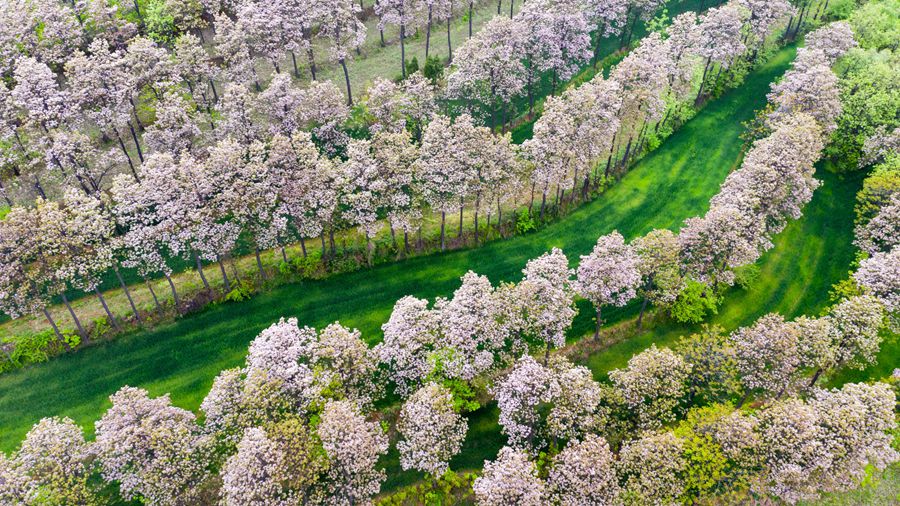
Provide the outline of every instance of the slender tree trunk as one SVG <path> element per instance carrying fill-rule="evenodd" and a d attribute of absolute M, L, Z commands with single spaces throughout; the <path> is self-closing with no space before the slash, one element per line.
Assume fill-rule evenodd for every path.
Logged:
<path fill-rule="evenodd" d="M 428 14 L 426 28 L 426 36 L 425 57 L 427 61 L 429 55 L 430 43 L 430 38 L 432 25 L 433 11 L 433 6 L 429 3 L 428 10 Z"/>
<path fill-rule="evenodd" d="M 139 6 L 139 4 L 138 0 L 133 0 L 133 5 L 136 13 L 141 24 L 145 23 L 144 22 L 143 16 Z"/>
<path fill-rule="evenodd" d="M 161 305 L 156 294 L 151 282 L 145 278 L 144 280 L 147 287 L 154 301 L 157 312 L 160 313 L 161 311 Z"/>
<path fill-rule="evenodd" d="M 46 200 L 46 194 L 43 188 L 37 175 L 35 175 L 34 178 L 34 186 L 38 193 L 41 197 L 42 198 Z"/>
<path fill-rule="evenodd" d="M 460 239 L 462 238 L 463 230 L 463 215 L 464 205 L 461 203 L 459 210 L 459 222 L 457 238 Z"/>
<path fill-rule="evenodd" d="M 292 49 L 290 52 L 294 73 L 295 77 L 298 78 L 300 77 L 299 69 L 297 64 L 296 55 L 295 53 Z"/>
<path fill-rule="evenodd" d="M 407 255 L 410 253 L 410 247 L 409 242 L 408 233 L 405 229 L 404 232 L 404 250 Z"/>
<path fill-rule="evenodd" d="M 316 65 L 313 51 L 312 47 L 311 40 L 306 49 L 308 65 L 310 70 L 312 80 L 316 82 Z"/>
<path fill-rule="evenodd" d="M 441 215 L 441 251 L 445 251 L 445 230 L 446 216 L 446 212 L 442 210 Z"/>
<path fill-rule="evenodd" d="M 140 179 L 136 171 L 135 167 L 122 139 L 117 130 L 118 129 L 114 129 L 117 139 L 121 149 L 127 160 L 129 166 L 134 178 L 138 182 L 140 182 Z"/>
<path fill-rule="evenodd" d="M 599 342 L 600 330 L 601 330 L 602 322 L 601 312 L 602 308 L 598 304 L 596 311 L 596 324 L 594 338 L 595 341 Z"/>
<path fill-rule="evenodd" d="M 478 216 L 478 212 L 480 204 L 480 196 L 476 196 L 476 203 L 474 211 L 474 228 L 475 228 L 474 232 L 475 246 L 478 246 L 479 242 L 479 237 Z"/>
<path fill-rule="evenodd" d="M 135 102 L 133 100 L 130 96 L 129 98 L 129 102 L 132 107 L 133 114 L 137 124 L 140 130 L 143 131 L 145 127 L 144 126 L 140 120 Z M 129 123 L 130 125 L 130 120 Z"/>
<path fill-rule="evenodd" d="M 638 320 L 637 321 L 637 327 L 639 330 L 642 329 L 642 321 L 644 314 L 648 301 L 649 300 L 645 297 L 642 302 Z"/>
<path fill-rule="evenodd" d="M 339 61 L 342 67 L 345 79 L 346 89 L 347 87 L 348 101 L 348 106 L 352 106 L 353 104 L 352 92 L 350 82 L 348 70 L 345 59 L 341 58 Z"/>
<path fill-rule="evenodd" d="M 510 19 L 514 18 L 513 17 L 514 11 L 514 0 L 510 0 Z"/>
<path fill-rule="evenodd" d="M 47 308 L 44 308 L 42 311 L 45 317 L 50 324 L 53 329 L 56 336 L 59 341 L 64 343 L 68 350 L 72 350 L 71 346 L 66 342 L 64 337 L 60 331 L 56 323 Z"/>
<path fill-rule="evenodd" d="M 695 104 L 699 103 L 702 96 L 702 92 L 703 92 L 707 74 L 711 62 L 711 58 L 707 58 L 703 74 L 701 80 L 701 84 L 699 88 L 697 96 L 695 99 Z"/>
<path fill-rule="evenodd" d="M 818 380 L 823 371 L 823 369 L 822 368 L 818 368 L 814 374 L 808 386 L 808 388 L 812 388 Z"/>
<path fill-rule="evenodd" d="M 323 259 L 327 258 L 328 254 L 325 241 L 325 234 L 324 229 L 320 235 L 322 256 Z"/>
<path fill-rule="evenodd" d="M 255 247 L 255 255 L 259 271 L 262 279 L 265 280 L 267 279 L 267 276 L 261 260 L 260 251 L 258 247 Z"/>
<path fill-rule="evenodd" d="M 132 124 L 130 122 L 128 124 L 132 138 L 135 144 L 140 162 L 143 163 L 144 159 L 141 146 L 136 132 Z"/>
<path fill-rule="evenodd" d="M 180 313 L 180 302 L 178 294 L 174 283 L 171 277 L 168 273 L 163 273 L 170 287 L 173 296 L 173 300 L 176 312 L 176 313 Z"/>
<path fill-rule="evenodd" d="M 117 331 L 121 331 L 121 327 L 116 319 L 112 314 L 99 288 L 95 287 L 94 288 L 95 293 L 108 317 L 111 324 Z"/>
<path fill-rule="evenodd" d="M 129 290 L 122 277 L 118 268 L 114 266 L 113 270 L 128 301 L 139 324 L 143 326 L 144 322 L 136 306 Z"/>
<path fill-rule="evenodd" d="M 217 261 L 219 265 L 224 284 L 224 289 L 225 293 L 231 292 L 231 287 L 229 278 L 228 278 L 224 263 L 221 257 L 217 257 Z"/>
<path fill-rule="evenodd" d="M 200 259 L 198 255 L 194 251 L 193 255 L 195 260 L 197 271 L 203 283 L 206 290 L 210 290 L 210 286 L 205 276 L 203 271 L 203 267 Z"/>
<path fill-rule="evenodd" d="M 87 339 L 88 335 L 85 330 L 67 298 L 64 292 L 60 294 L 62 300 L 74 322 L 79 333 L 82 338 Z"/>
<path fill-rule="evenodd" d="M 499 15 L 501 14 L 502 0 L 498 0 L 497 9 L 497 15 Z"/>
<path fill-rule="evenodd" d="M 300 239 L 301 247 L 303 258 L 307 258 L 307 251 L 305 243 L 305 240 L 302 236 Z M 285 261 L 287 261 L 286 256 L 285 257 Z"/>
<path fill-rule="evenodd" d="M 402 70 L 401 75 L 404 80 L 406 77 L 406 70 L 405 47 L 405 23 L 400 23 L 400 33 L 401 55 L 401 62 Z"/>
<path fill-rule="evenodd" d="M 452 62 L 453 58 L 452 51 L 451 28 L 451 16 L 449 12 L 446 21 L 447 34 L 448 54 L 448 64 Z"/>
<path fill-rule="evenodd" d="M 542 194 L 541 206 L 540 207 L 539 220 L 543 220 L 544 213 L 546 204 L 547 194 L 546 189 Z"/>
<path fill-rule="evenodd" d="M 472 37 L 473 15 L 473 9 L 474 1 L 470 0 L 469 5 L 468 28 L 468 37 L 470 38 Z"/>
<path fill-rule="evenodd" d="M 288 261 L 288 259 L 285 247 L 284 246 L 280 246 L 279 248 L 282 255 L 283 260 L 286 264 Z"/>

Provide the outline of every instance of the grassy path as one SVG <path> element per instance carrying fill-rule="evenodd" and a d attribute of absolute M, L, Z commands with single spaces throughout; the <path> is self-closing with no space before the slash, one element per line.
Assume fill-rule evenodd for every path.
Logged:
<path fill-rule="evenodd" d="M 712 103 L 602 197 L 570 214 L 566 219 L 533 234 L 491 244 L 481 248 L 423 257 L 313 282 L 284 286 L 242 303 L 214 306 L 200 313 L 149 332 L 138 333 L 37 366 L 0 377 L 0 449 L 10 451 L 41 416 L 68 415 L 89 429 L 108 404 L 107 397 L 125 384 L 147 388 L 154 396 L 171 391 L 174 404 L 196 410 L 218 371 L 241 364 L 249 341 L 261 330 L 282 316 L 297 316 L 303 324 L 321 326 L 338 319 L 346 325 L 359 328 L 369 342 L 380 339 L 380 324 L 387 320 L 394 301 L 407 294 L 430 298 L 451 293 L 458 285 L 458 277 L 470 269 L 489 276 L 493 282 L 517 279 L 525 262 L 555 246 L 562 247 L 573 261 L 590 249 L 598 236 L 616 228 L 630 238 L 656 227 L 678 227 L 685 218 L 704 212 L 725 176 L 740 159 L 742 122 L 752 117 L 754 110 L 764 105 L 769 83 L 785 70 L 793 55 L 793 49 L 782 50 L 760 70 L 750 75 L 745 85 Z M 573 334 L 580 334 L 587 317 L 582 316 Z"/>

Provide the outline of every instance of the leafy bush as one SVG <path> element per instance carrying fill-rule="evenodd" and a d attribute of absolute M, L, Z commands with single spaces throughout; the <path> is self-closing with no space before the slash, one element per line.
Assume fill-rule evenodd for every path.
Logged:
<path fill-rule="evenodd" d="M 417 57 L 414 56 L 412 59 L 407 62 L 406 67 L 406 72 L 407 76 L 408 76 L 416 72 L 420 69 Z"/>
<path fill-rule="evenodd" d="M 532 231 L 536 229 L 536 224 L 528 208 L 523 208 L 518 214 L 516 220 L 516 234 L 524 234 Z"/>
<path fill-rule="evenodd" d="M 760 268 L 755 264 L 745 265 L 734 270 L 736 284 L 745 290 L 749 290 L 754 282 L 760 275 Z"/>
<path fill-rule="evenodd" d="M 684 289 L 683 289 L 670 309 L 670 314 L 676 321 L 684 323 L 700 323 L 709 315 L 717 313 L 717 308 L 720 301 L 719 297 L 715 295 L 709 286 L 703 283 L 688 279 Z"/>
<path fill-rule="evenodd" d="M 255 290 L 253 285 L 247 280 L 241 280 L 233 284 L 232 290 L 227 293 L 224 300 L 231 302 L 240 302 L 249 299 L 253 294 Z"/>
<path fill-rule="evenodd" d="M 93 321 L 93 325 L 89 332 L 92 339 L 97 339 L 101 338 L 107 334 L 111 330 L 111 326 L 105 317 L 99 317 Z"/>
<path fill-rule="evenodd" d="M 443 60 L 436 56 L 431 56 L 427 58 L 422 71 L 424 77 L 430 80 L 434 85 L 443 76 L 444 68 Z"/>
<path fill-rule="evenodd" d="M 150 0 L 145 3 L 143 7 L 143 16 L 147 34 L 150 38 L 159 43 L 169 45 L 175 40 L 176 30 L 173 16 L 167 11 L 164 0 Z"/>

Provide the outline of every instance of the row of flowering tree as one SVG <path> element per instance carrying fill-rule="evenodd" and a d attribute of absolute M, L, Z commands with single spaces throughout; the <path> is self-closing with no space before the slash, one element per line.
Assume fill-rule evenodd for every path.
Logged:
<path fill-rule="evenodd" d="M 664 35 L 652 34 L 605 79 L 601 76 L 549 102 L 535 129 L 535 137 L 520 148 L 464 114 L 454 119 L 437 114 L 440 91 L 418 73 L 397 84 L 377 79 L 366 98 L 371 134 L 367 139 L 350 139 L 339 125 L 351 115 L 338 89 L 330 82 L 315 82 L 307 89 L 296 88 L 287 74 L 276 75 L 265 90 L 254 94 L 249 79 L 215 88 L 211 63 L 201 46 L 180 38 L 172 55 L 146 41 L 110 51 L 105 40 L 94 40 L 90 56 L 78 52 L 66 71 L 66 87 L 59 86 L 50 68 L 31 57 L 19 58 L 13 90 L 0 87 L 9 134 L 22 140 L 20 161 L 45 162 L 55 175 L 81 191 L 68 191 L 59 201 L 42 201 L 34 208 L 17 208 L 1 225 L 29 235 L 29 227 L 40 226 L 42 209 L 52 205 L 74 216 L 60 225 L 76 250 L 90 253 L 65 255 L 39 244 L 50 235 L 32 234 L 31 242 L 11 241 L 4 254 L 17 260 L 9 263 L 3 279 L 8 291 L 22 294 L 3 300 L 3 311 L 11 315 L 44 312 L 51 298 L 73 288 L 96 291 L 103 270 L 131 267 L 144 276 L 171 275 L 169 259 L 182 256 L 201 266 L 202 261 L 218 262 L 226 292 L 232 281 L 224 265 L 243 235 L 254 245 L 262 276 L 266 276 L 259 252 L 299 240 L 305 255 L 307 239 L 320 238 L 323 252 L 335 249 L 334 231 L 356 227 L 370 243 L 387 223 L 396 244 L 399 230 L 409 251 L 409 235 L 419 230 L 428 212 L 441 213 L 440 248 L 446 247 L 446 215 L 459 210 L 459 237 L 464 208 L 473 210 L 477 243 L 480 217 L 502 219 L 503 204 L 531 188 L 532 206 L 536 188 L 541 195 L 540 216 L 544 214 L 548 194 L 556 188 L 557 200 L 582 182 L 586 192 L 593 173 L 625 143 L 625 159 L 642 149 L 650 130 L 665 122 L 666 100 L 676 89 L 691 88 L 689 76 L 701 66 L 693 41 L 675 49 L 673 40 L 694 40 L 721 11 L 744 17 L 745 8 L 730 4 L 710 11 L 699 20 L 691 12 L 678 17 Z M 142 163 L 127 174 L 110 175 L 115 161 L 130 156 L 116 125 L 125 125 L 139 147 L 135 92 L 143 88 L 159 95 L 153 123 L 143 133 Z M 109 125 L 109 139 L 117 138 L 122 152 L 115 158 L 78 130 Z M 87 208 L 96 210 L 96 227 L 78 231 Z M 102 81 L 106 86 L 85 97 L 72 91 Z M 650 116 L 637 118 L 627 111 L 656 111 Z M 84 333 L 74 311 L 69 310 L 80 332 Z M 179 296 L 169 279 L 176 307 Z M 758 38 L 765 39 L 773 23 Z"/>

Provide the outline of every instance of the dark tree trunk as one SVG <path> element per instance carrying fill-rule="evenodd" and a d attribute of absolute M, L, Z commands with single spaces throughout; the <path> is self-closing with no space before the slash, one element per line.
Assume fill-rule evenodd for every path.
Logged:
<path fill-rule="evenodd" d="M 463 215 L 464 205 L 461 204 L 459 210 L 459 222 L 457 238 L 460 239 L 462 238 L 463 230 Z"/>
<path fill-rule="evenodd" d="M 171 277 L 168 273 L 164 273 L 166 279 L 170 287 L 173 296 L 173 300 L 176 312 L 176 313 L 180 313 L 180 302 L 178 294 L 174 283 Z"/>
<path fill-rule="evenodd" d="M 114 129 L 117 139 L 121 149 L 127 160 L 129 166 L 134 178 L 138 182 L 140 182 L 140 179 L 136 171 L 135 167 L 122 139 L 117 130 L 118 129 Z"/>
<path fill-rule="evenodd" d="M 56 336 L 59 341 L 64 343 L 67 348 L 71 351 L 72 349 L 69 345 L 65 340 L 56 323 L 53 319 L 50 313 L 46 307 L 42 311 L 45 317 L 50 324 L 53 329 Z"/>
<path fill-rule="evenodd" d="M 441 250 L 444 251 L 445 249 L 445 230 L 446 216 L 446 212 L 442 210 L 441 215 Z"/>
<path fill-rule="evenodd" d="M 448 55 L 448 64 L 451 63 L 453 58 L 452 53 L 451 27 L 451 17 L 448 12 L 448 16 L 446 22 L 447 33 Z"/>
<path fill-rule="evenodd" d="M 118 322 L 112 314 L 103 296 L 99 289 L 95 286 L 94 291 L 98 298 L 112 325 L 117 331 L 121 331 L 121 327 L 120 327 Z"/>
<path fill-rule="evenodd" d="M 299 69 L 298 66 L 295 53 L 294 51 L 290 51 L 291 58 L 295 77 L 298 78 L 300 77 Z"/>
<path fill-rule="evenodd" d="M 143 163 L 144 161 L 142 150 L 137 134 L 133 126 L 129 121 L 129 126 L 130 132 L 136 147 L 140 162 Z"/>
<path fill-rule="evenodd" d="M 406 70 L 405 47 L 405 24 L 400 24 L 400 33 L 401 55 L 401 62 L 402 70 L 401 75 L 404 80 L 406 77 Z"/>
<path fill-rule="evenodd" d="M 637 321 L 637 327 L 638 329 L 642 329 L 642 322 L 645 311 L 648 301 L 649 300 L 645 297 L 642 302 L 638 320 Z"/>
<path fill-rule="evenodd" d="M 224 291 L 227 293 L 231 291 L 231 287 L 229 278 L 228 278 L 224 263 L 221 257 L 218 257 L 217 261 L 220 269 L 224 284 Z"/>
<path fill-rule="evenodd" d="M 474 2 L 470 0 L 469 5 L 468 27 L 468 37 L 470 38 L 472 37 L 473 15 L 473 8 Z"/>
<path fill-rule="evenodd" d="M 301 237 L 300 239 L 301 247 L 303 258 L 307 258 L 307 251 L 305 243 L 305 239 Z M 287 261 L 286 256 L 285 254 L 285 261 Z"/>
<path fill-rule="evenodd" d="M 352 92 L 350 82 L 348 70 L 345 59 L 341 57 L 340 62 L 342 67 L 345 79 L 346 89 L 347 87 L 348 102 L 348 106 L 352 106 L 353 104 Z"/>
<path fill-rule="evenodd" d="M 259 272 L 261 276 L 262 280 L 266 280 L 267 276 L 261 260 L 260 251 L 258 247 L 255 247 L 255 255 L 258 267 Z"/>
<path fill-rule="evenodd" d="M 210 290 L 210 286 L 205 276 L 203 271 L 203 267 L 200 259 L 198 255 L 194 251 L 193 255 L 195 260 L 197 271 L 201 279 L 206 290 Z"/>
<path fill-rule="evenodd" d="M 78 318 L 66 296 L 65 293 L 61 293 L 61 298 L 75 324 L 80 336 L 85 339 L 87 339 L 88 335 L 82 325 L 79 318 Z"/>
<path fill-rule="evenodd" d="M 143 320 L 135 304 L 131 295 L 130 291 L 124 281 L 117 267 L 114 267 L 114 271 L 122 289 L 127 298 L 129 304 L 132 309 L 139 324 L 143 325 Z"/>
<path fill-rule="evenodd" d="M 306 50 L 307 55 L 307 59 L 310 70 L 312 80 L 315 81 L 316 79 L 316 65 L 313 51 L 311 41 Z"/>
<path fill-rule="evenodd" d="M 709 67 L 711 62 L 711 58 L 707 58 L 703 74 L 701 80 L 701 84 L 699 88 L 697 96 L 695 99 L 695 104 L 699 103 L 701 99 Z"/>
<path fill-rule="evenodd" d="M 601 306 L 598 305 L 596 312 L 596 325 L 595 329 L 594 340 L 599 342 L 600 330 L 601 330 L 602 322 Z"/>
<path fill-rule="evenodd" d="M 433 12 L 433 8 L 431 4 L 429 4 L 428 9 L 428 16 L 426 26 L 426 41 L 425 54 L 426 62 L 429 55 L 430 43 L 430 39 L 432 24 Z"/>
<path fill-rule="evenodd" d="M 161 305 L 153 287 L 151 282 L 145 278 L 145 283 L 154 301 L 157 312 L 161 312 Z"/>

